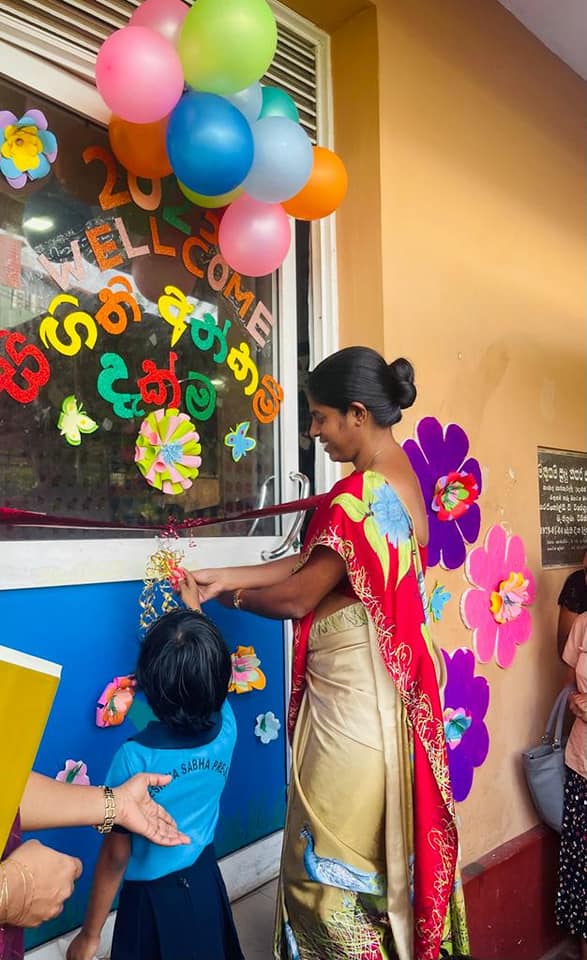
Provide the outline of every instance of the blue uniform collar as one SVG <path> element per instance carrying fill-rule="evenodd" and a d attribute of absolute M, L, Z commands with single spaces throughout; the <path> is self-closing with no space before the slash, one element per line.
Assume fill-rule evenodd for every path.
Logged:
<path fill-rule="evenodd" d="M 181 749 L 202 747 L 212 742 L 219 735 L 222 725 L 222 712 L 215 712 L 210 717 L 211 725 L 198 733 L 181 733 L 170 728 L 159 721 L 151 721 L 145 728 L 130 739 L 134 742 L 149 748 L 162 749 Z"/>

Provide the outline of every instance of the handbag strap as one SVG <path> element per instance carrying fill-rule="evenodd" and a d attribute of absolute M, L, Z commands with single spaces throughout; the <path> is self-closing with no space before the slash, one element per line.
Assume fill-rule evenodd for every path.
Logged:
<path fill-rule="evenodd" d="M 562 731 L 568 698 L 571 692 L 575 689 L 571 684 L 563 688 L 557 696 L 548 719 L 545 732 L 543 738 L 543 742 L 551 742 L 555 746 L 561 746 Z"/>

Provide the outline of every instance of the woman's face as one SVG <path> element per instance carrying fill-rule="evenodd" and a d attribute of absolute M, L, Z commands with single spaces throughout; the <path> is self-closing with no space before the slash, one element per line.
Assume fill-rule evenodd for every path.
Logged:
<path fill-rule="evenodd" d="M 335 408 L 317 403 L 312 397 L 308 397 L 311 419 L 309 434 L 312 439 L 316 439 L 320 442 L 332 461 L 339 462 L 347 462 L 352 461 L 358 452 L 360 431 L 356 429 L 356 415 L 352 408 L 345 414 Z"/>

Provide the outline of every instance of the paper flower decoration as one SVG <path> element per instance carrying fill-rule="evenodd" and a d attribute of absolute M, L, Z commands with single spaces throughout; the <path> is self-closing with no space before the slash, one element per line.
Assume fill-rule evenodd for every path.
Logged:
<path fill-rule="evenodd" d="M 247 436 L 248 431 L 250 427 L 250 421 L 245 421 L 238 424 L 233 431 L 228 432 L 224 439 L 224 444 L 228 447 L 232 449 L 232 457 L 234 462 L 238 462 L 251 451 L 256 448 L 257 442 L 254 438 Z"/>
<path fill-rule="evenodd" d="M 198 475 L 201 462 L 199 436 L 187 415 L 174 408 L 157 410 L 147 416 L 141 426 L 135 449 L 135 463 L 149 484 L 165 494 L 178 495 L 190 488 L 194 480 Z"/>
<path fill-rule="evenodd" d="M 136 681 L 133 675 L 115 678 L 107 685 L 98 700 L 96 711 L 96 725 L 101 728 L 118 726 L 122 724 L 133 702 L 136 688 Z"/>
<path fill-rule="evenodd" d="M 418 477 L 427 509 L 430 532 L 428 551 L 428 564 L 431 568 L 440 562 L 445 569 L 456 569 L 464 563 L 466 556 L 465 542 L 473 544 L 479 535 L 481 517 L 477 501 L 482 489 L 481 469 L 477 460 L 467 456 L 469 449 L 469 440 L 463 429 L 454 423 L 448 424 L 444 429 L 437 419 L 429 417 L 419 421 L 416 428 L 417 441 L 409 439 L 404 442 L 403 447 Z"/>
<path fill-rule="evenodd" d="M 232 662 L 232 674 L 229 686 L 229 692 L 244 693 L 254 690 L 263 690 L 266 685 L 266 678 L 260 667 L 261 662 L 252 646 L 239 646 L 231 656 Z"/>
<path fill-rule="evenodd" d="M 474 675 L 475 659 L 471 650 L 459 649 L 451 655 L 442 650 L 447 670 L 447 681 L 444 692 L 444 721 L 448 752 L 448 758 L 454 799 L 460 802 L 468 796 L 472 787 L 474 770 L 484 762 L 489 750 L 489 734 L 484 721 L 488 709 L 490 692 L 487 680 L 483 677 Z"/>
<path fill-rule="evenodd" d="M 473 631 L 473 649 L 478 660 L 483 663 L 489 662 L 494 656 L 498 666 L 508 668 L 514 660 L 516 646 L 527 642 L 531 631 L 531 618 L 528 606 L 533 602 L 535 595 L 535 584 L 533 576 L 526 563 L 524 542 L 517 536 L 509 537 L 503 527 L 496 525 L 488 531 L 484 546 L 476 548 L 468 555 L 466 566 L 466 575 L 474 587 L 465 591 L 461 601 L 461 613 L 466 626 Z"/>
<path fill-rule="evenodd" d="M 82 404 L 77 401 L 76 397 L 72 395 L 67 397 L 63 400 L 62 406 L 57 425 L 61 435 L 65 437 L 67 443 L 73 446 L 79 446 L 81 443 L 82 434 L 90 434 L 95 432 L 99 427 L 98 423 L 88 416 L 84 410 Z"/>
<path fill-rule="evenodd" d="M 431 620 L 436 623 L 442 619 L 443 610 L 445 606 L 451 598 L 451 593 L 447 591 L 445 587 L 437 582 L 434 587 L 430 595 L 428 603 L 428 613 Z"/>
<path fill-rule="evenodd" d="M 262 744 L 266 745 L 273 741 L 278 739 L 281 724 L 272 711 L 265 712 L 267 713 L 257 715 L 254 733 L 258 737 Z"/>
<path fill-rule="evenodd" d="M 64 769 L 57 774 L 55 780 L 66 783 L 86 786 L 90 785 L 90 780 L 87 771 L 87 765 L 81 761 L 75 761 L 70 759 L 66 761 Z"/>
<path fill-rule="evenodd" d="M 47 129 L 48 125 L 45 115 L 39 110 L 31 110 L 19 119 L 9 111 L 0 111 L 0 170 L 11 187 L 19 189 L 25 186 L 28 180 L 37 180 L 46 176 L 50 171 L 50 166 L 56 158 L 58 150 L 56 137 Z"/>

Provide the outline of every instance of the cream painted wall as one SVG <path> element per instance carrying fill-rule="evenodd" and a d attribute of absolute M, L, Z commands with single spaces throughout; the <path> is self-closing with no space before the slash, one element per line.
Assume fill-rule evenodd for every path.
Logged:
<path fill-rule="evenodd" d="M 586 450 L 585 175 L 585 84 L 535 39 L 496 2 L 485 0 L 380 0 L 379 21 L 381 216 L 385 353 L 390 358 L 403 353 L 415 361 L 419 400 L 402 433 L 407 436 L 417 418 L 430 414 L 462 425 L 471 438 L 471 450 L 483 466 L 482 534 L 497 521 L 523 537 L 538 586 L 531 641 L 519 649 L 512 667 L 503 671 L 493 664 L 478 668 L 491 685 L 489 758 L 476 774 L 471 796 L 459 807 L 465 863 L 528 829 L 537 820 L 522 781 L 519 753 L 542 733 L 544 720 L 561 677 L 555 649 L 556 596 L 567 571 L 541 571 L 536 466 L 536 445 Z M 436 630 L 436 640 L 447 649 L 470 645 L 471 636 L 460 620 L 457 603 L 466 585 L 462 571 L 446 573 L 437 568 L 429 576 L 432 585 L 437 575 L 454 596 Z"/>

